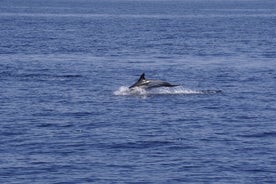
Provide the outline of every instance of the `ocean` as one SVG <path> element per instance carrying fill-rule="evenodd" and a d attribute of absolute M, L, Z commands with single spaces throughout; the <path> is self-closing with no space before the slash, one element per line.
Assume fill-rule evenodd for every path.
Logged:
<path fill-rule="evenodd" d="M 276 0 L 170 0 L 47 0 L 0 0 L 0 7 L 0 156 L 0 183 L 6 184 L 93 183 L 165 183 L 276 183 L 276 6 Z M 136 82 L 143 72 L 148 79 L 163 80 L 180 86 L 169 88 L 164 87 L 148 90 L 139 89 L 129 90 L 129 86 Z"/>

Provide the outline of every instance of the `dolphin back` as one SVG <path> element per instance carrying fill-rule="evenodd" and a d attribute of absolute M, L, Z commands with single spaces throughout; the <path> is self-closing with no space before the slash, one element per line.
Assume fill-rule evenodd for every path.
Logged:
<path fill-rule="evenodd" d="M 147 89 L 161 87 L 174 87 L 179 85 L 174 85 L 164 81 L 158 80 L 145 79 L 145 74 L 143 73 L 138 80 L 138 81 L 128 88 L 131 89 L 135 87 L 141 87 Z"/>
<path fill-rule="evenodd" d="M 150 89 L 151 88 L 166 87 L 175 87 L 179 85 L 174 85 L 164 81 L 156 80 L 151 80 L 147 87 L 148 88 Z"/>

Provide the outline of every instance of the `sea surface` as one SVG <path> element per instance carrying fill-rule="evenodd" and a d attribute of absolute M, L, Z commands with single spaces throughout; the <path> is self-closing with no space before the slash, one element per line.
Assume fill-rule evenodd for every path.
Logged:
<path fill-rule="evenodd" d="M 177 183 L 246 183 L 251 184 L 276 183 L 276 1 L 268 0 L 131 0 L 0 0 L 0 180 L 0 184 L 23 184 L 140 183 L 154 184 Z M 181 86 L 148 90 L 139 89 L 129 90 L 129 86 L 136 82 L 143 72 L 147 78 L 163 80 Z"/>

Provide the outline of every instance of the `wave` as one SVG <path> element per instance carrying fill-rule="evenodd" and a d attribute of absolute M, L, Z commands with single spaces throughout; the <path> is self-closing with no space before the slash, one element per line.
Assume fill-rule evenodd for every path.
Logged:
<path fill-rule="evenodd" d="M 114 93 L 113 94 L 117 96 L 142 96 L 161 95 L 190 95 L 211 94 L 223 92 L 220 90 L 195 90 L 184 88 L 183 86 L 179 86 L 170 88 L 164 87 L 151 89 L 149 90 L 143 89 L 138 87 L 130 89 L 129 88 L 125 86 L 121 86 L 118 90 L 114 91 Z"/>
<path fill-rule="evenodd" d="M 225 14 L 218 12 L 207 13 L 196 14 L 198 15 L 190 14 L 174 14 L 170 15 L 166 14 L 115 14 L 109 13 L 111 14 L 105 13 L 57 13 L 54 12 L 50 13 L 38 13 L 26 13 L 22 12 L 16 13 L 10 12 L 12 13 L 0 13 L 0 16 L 13 17 L 63 17 L 68 18 L 72 17 L 89 18 L 122 18 L 120 19 L 127 18 L 132 18 L 139 19 L 143 18 L 162 19 L 180 19 L 189 18 L 187 19 L 196 18 L 230 18 L 251 17 L 275 17 L 276 15 L 274 12 L 261 12 L 257 10 L 252 10 L 253 13 L 248 13 L 248 12 L 245 8 L 244 13 L 242 9 L 240 13 L 231 13 Z M 239 12 L 234 10 L 233 10 L 233 12 Z"/>
<path fill-rule="evenodd" d="M 276 137 L 276 132 L 274 131 L 270 131 L 272 132 L 264 132 L 252 134 L 240 135 L 241 137 L 254 138 L 265 138 L 269 137 L 273 138 Z"/>

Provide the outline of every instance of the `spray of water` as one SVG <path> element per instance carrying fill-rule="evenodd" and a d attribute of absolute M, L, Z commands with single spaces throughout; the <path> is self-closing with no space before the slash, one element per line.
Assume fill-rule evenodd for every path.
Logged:
<path fill-rule="evenodd" d="M 118 90 L 114 91 L 114 95 L 121 96 L 142 96 L 161 95 L 181 95 L 200 94 L 212 94 L 222 92 L 219 90 L 195 90 L 184 88 L 183 86 L 179 86 L 171 88 L 164 87 L 147 90 L 138 87 L 130 89 L 129 88 L 125 86 L 121 86 Z"/>

